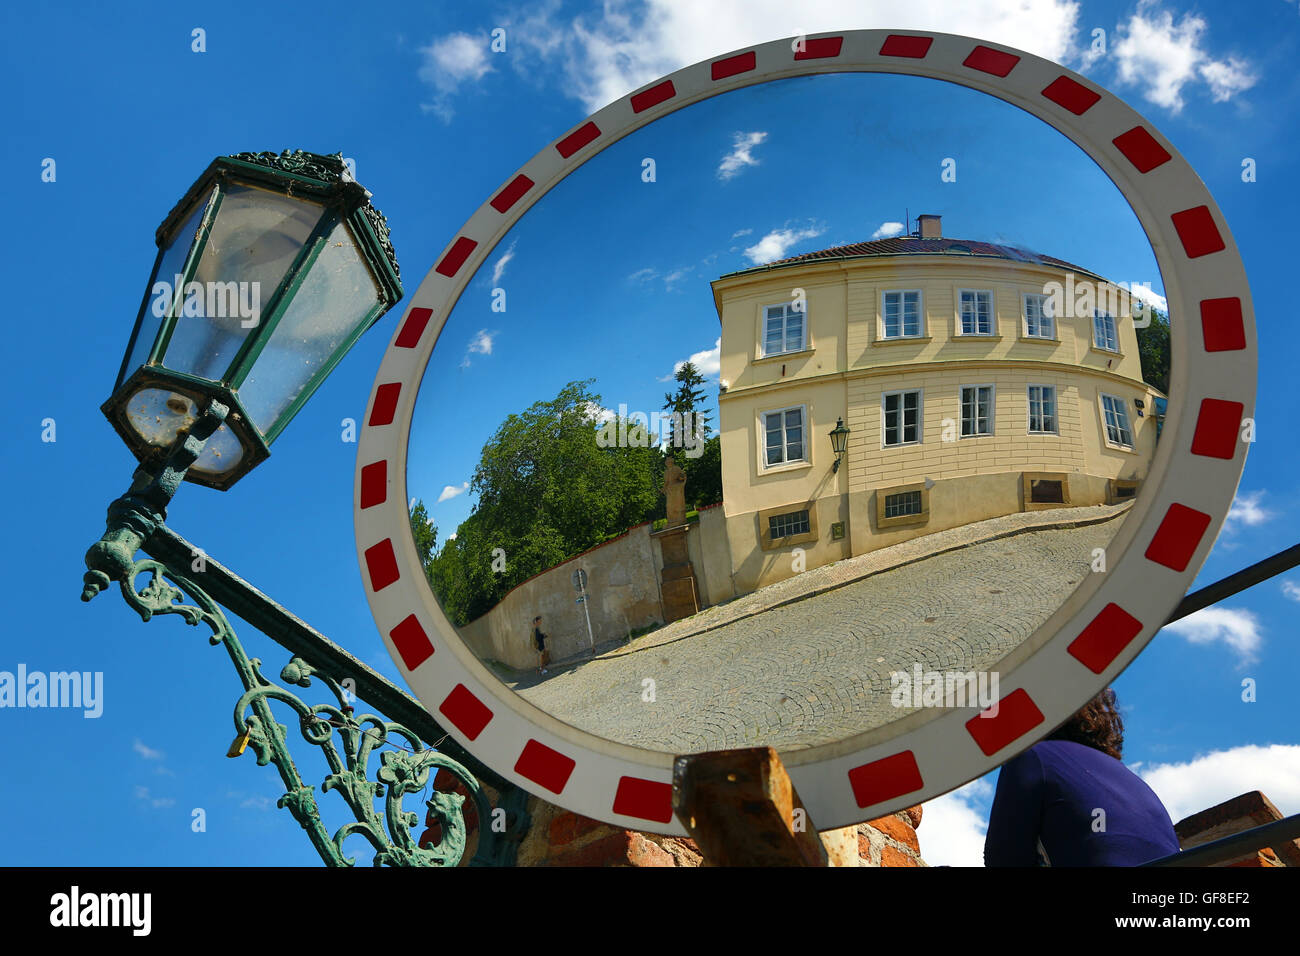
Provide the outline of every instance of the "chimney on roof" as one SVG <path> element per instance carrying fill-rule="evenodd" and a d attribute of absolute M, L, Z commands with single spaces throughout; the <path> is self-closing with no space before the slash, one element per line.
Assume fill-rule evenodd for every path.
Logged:
<path fill-rule="evenodd" d="M 941 216 L 930 214 L 922 214 L 917 216 L 919 237 L 925 239 L 935 239 L 942 238 L 941 223 Z"/>

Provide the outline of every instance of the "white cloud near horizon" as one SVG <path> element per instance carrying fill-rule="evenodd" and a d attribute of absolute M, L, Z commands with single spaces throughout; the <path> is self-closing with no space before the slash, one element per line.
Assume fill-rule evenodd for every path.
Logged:
<path fill-rule="evenodd" d="M 464 493 L 469 489 L 469 482 L 464 482 L 459 487 L 451 485 L 444 486 L 437 500 L 440 503 L 450 500 Z"/>
<path fill-rule="evenodd" d="M 712 348 L 699 351 L 691 354 L 688 358 L 674 363 L 673 370 L 667 375 L 657 380 L 661 382 L 673 381 L 680 368 L 688 361 L 694 364 L 701 375 L 706 378 L 717 375 L 720 371 L 720 336 Z"/>
<path fill-rule="evenodd" d="M 733 178 L 745 167 L 759 165 L 759 161 L 753 156 L 753 149 L 767 140 L 768 134 L 765 130 L 751 132 L 735 132 L 733 139 L 732 151 L 723 157 L 716 171 L 717 177 L 725 181 Z"/>
<path fill-rule="evenodd" d="M 755 265 L 762 265 L 785 257 L 787 250 L 800 242 L 823 234 L 823 227 L 809 226 L 801 229 L 784 228 L 771 231 L 753 245 L 744 250 L 744 255 Z"/>
<path fill-rule="evenodd" d="M 1259 618 L 1254 612 L 1244 609 L 1213 606 L 1205 608 L 1179 620 L 1164 626 L 1163 630 L 1173 633 L 1196 645 L 1224 644 L 1236 653 L 1239 667 L 1254 663 L 1263 641 Z"/>
<path fill-rule="evenodd" d="M 890 221 L 882 223 L 871 235 L 871 240 L 875 240 L 892 237 L 900 235 L 904 232 L 905 227 L 903 223 L 895 221 Z"/>
<path fill-rule="evenodd" d="M 1285 815 L 1300 813 L 1300 744 L 1272 744 L 1268 745 L 1247 745 L 1201 754 L 1187 762 L 1162 764 L 1135 764 L 1131 766 L 1158 795 L 1175 823 L 1190 815 L 1252 790 L 1259 790 Z"/>
<path fill-rule="evenodd" d="M 922 821 L 917 831 L 922 857 L 929 866 L 982 867 L 988 812 L 994 790 L 993 785 L 987 780 L 980 778 L 922 805 Z"/>

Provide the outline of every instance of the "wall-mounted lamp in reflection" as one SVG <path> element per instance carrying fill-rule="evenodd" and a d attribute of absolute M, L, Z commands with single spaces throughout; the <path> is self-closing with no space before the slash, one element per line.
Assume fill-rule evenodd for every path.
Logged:
<path fill-rule="evenodd" d="M 833 473 L 837 472 L 846 450 L 848 436 L 851 430 L 844 425 L 842 418 L 838 418 L 836 427 L 829 434 L 836 457 L 832 468 Z"/>

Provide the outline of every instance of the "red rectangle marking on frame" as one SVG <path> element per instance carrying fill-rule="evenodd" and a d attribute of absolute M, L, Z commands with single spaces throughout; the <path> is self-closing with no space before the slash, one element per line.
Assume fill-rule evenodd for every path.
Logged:
<path fill-rule="evenodd" d="M 434 654 L 434 649 L 425 631 L 414 614 L 410 614 L 391 630 L 389 635 L 398 651 L 404 666 L 408 671 L 412 671 Z"/>
<path fill-rule="evenodd" d="M 1141 622 L 1114 603 L 1108 603 L 1071 643 L 1066 650 L 1095 674 L 1101 674 L 1141 631 Z"/>
<path fill-rule="evenodd" d="M 1023 688 L 1012 692 L 991 708 L 968 720 L 965 725 L 971 736 L 986 756 L 990 756 L 1018 739 L 1043 722 L 1045 718 L 1028 693 Z"/>
<path fill-rule="evenodd" d="M 863 808 L 920 790 L 924 784 L 913 752 L 908 750 L 855 767 L 847 773 L 858 806 Z"/>
<path fill-rule="evenodd" d="M 669 823 L 673 817 L 671 784 L 623 775 L 619 780 L 612 809 L 615 814 L 630 816 L 661 823 Z"/>
<path fill-rule="evenodd" d="M 369 425 L 373 427 L 387 425 L 393 422 L 401 388 L 401 383 L 385 383 L 377 388 L 370 418 Z"/>
<path fill-rule="evenodd" d="M 1210 515 L 1174 502 L 1168 510 L 1145 553 L 1148 559 L 1179 572 L 1185 571 L 1211 520 Z"/>
<path fill-rule="evenodd" d="M 534 739 L 529 739 L 514 767 L 516 772 L 552 792 L 558 794 L 562 792 L 576 764 L 573 759 L 550 748 Z"/>
<path fill-rule="evenodd" d="M 439 707 L 439 711 L 471 741 L 476 739 L 493 717 L 493 712 L 462 684 L 457 685 Z"/>

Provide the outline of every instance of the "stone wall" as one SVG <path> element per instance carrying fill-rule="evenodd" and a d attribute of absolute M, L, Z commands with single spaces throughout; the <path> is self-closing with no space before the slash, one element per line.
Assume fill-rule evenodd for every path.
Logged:
<path fill-rule="evenodd" d="M 579 567 L 587 572 L 587 607 L 595 645 L 625 639 L 631 631 L 656 625 L 663 620 L 658 578 L 662 564 L 657 543 L 650 537 L 650 524 L 637 525 L 627 533 L 537 575 L 512 589 L 496 607 L 459 630 L 462 637 L 479 658 L 498 661 L 517 669 L 536 668 L 538 658 L 531 639 L 533 617 L 543 616 L 542 631 L 548 635 L 552 659 L 557 661 L 577 655 L 590 646 L 584 605 L 577 603 L 571 574 Z"/>
<path fill-rule="evenodd" d="M 529 804 L 532 826 L 520 845 L 518 861 L 519 866 L 596 866 L 689 867 L 705 865 L 698 848 L 692 840 L 616 828 L 534 799 Z M 896 867 L 918 867 L 926 865 L 921 857 L 916 829 L 922 820 L 919 806 L 857 826 L 822 832 L 820 836 L 833 866 Z"/>

